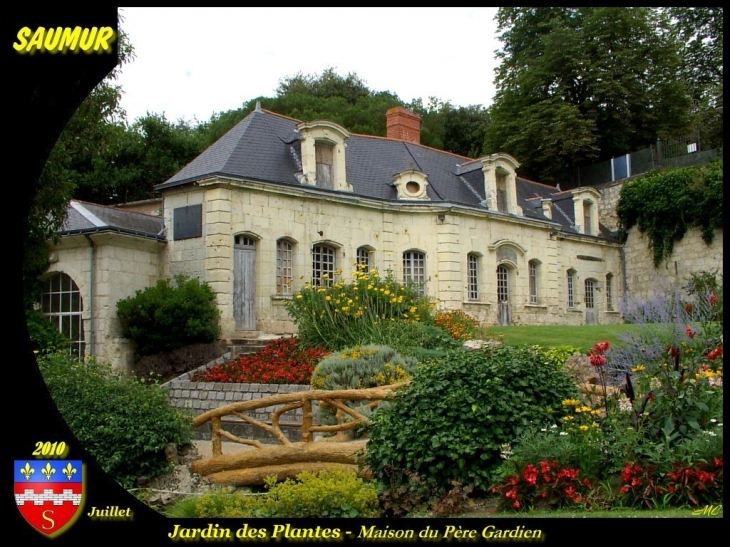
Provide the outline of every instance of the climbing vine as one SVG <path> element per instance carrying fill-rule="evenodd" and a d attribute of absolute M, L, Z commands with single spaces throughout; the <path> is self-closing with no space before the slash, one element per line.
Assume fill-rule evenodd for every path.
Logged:
<path fill-rule="evenodd" d="M 629 229 L 635 225 L 648 236 L 655 268 L 672 254 L 675 242 L 681 240 L 689 228 L 701 227 L 703 240 L 708 244 L 712 242 L 715 230 L 723 227 L 723 162 L 721 160 L 706 165 L 650 172 L 624 184 L 621 191 L 617 208 L 621 236 L 625 239 Z"/>

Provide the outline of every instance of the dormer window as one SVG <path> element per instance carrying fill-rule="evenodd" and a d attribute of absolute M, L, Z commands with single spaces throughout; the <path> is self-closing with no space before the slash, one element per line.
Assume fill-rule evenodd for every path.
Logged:
<path fill-rule="evenodd" d="M 575 226 L 577 231 L 582 234 L 595 236 L 599 235 L 599 221 L 598 206 L 601 193 L 593 187 L 582 187 L 572 190 L 574 206 L 574 210 Z"/>
<path fill-rule="evenodd" d="M 395 176 L 393 183 L 397 190 L 397 195 L 399 200 L 428 200 L 430 199 L 427 193 L 428 179 L 427 175 L 421 171 L 413 170 L 407 170 Z"/>
<path fill-rule="evenodd" d="M 345 157 L 346 141 L 350 136 L 349 132 L 340 126 L 332 122 L 320 120 L 321 121 L 303 122 L 297 126 L 300 136 L 301 145 L 302 173 L 300 179 L 301 183 L 324 189 L 353 192 L 353 188 L 346 180 L 346 170 Z"/>
<path fill-rule="evenodd" d="M 508 154 L 498 153 L 481 158 L 483 167 L 486 202 L 488 209 L 505 213 L 522 216 L 523 212 L 517 203 L 516 178 L 516 170 L 520 164 Z"/>

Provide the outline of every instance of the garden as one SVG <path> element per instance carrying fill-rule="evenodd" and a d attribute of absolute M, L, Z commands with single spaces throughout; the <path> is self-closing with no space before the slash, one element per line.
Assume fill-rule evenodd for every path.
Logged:
<path fill-rule="evenodd" d="M 288 304 L 299 331 L 296 337 L 274 340 L 258 353 L 208 368 L 192 379 L 207 382 L 306 384 L 314 389 L 337 390 L 397 385 L 391 398 L 377 406 L 348 402 L 371 423 L 351 430 L 349 436 L 368 440 L 358 460 L 360 473 L 336 469 L 305 473 L 282 481 L 271 476 L 260 489 L 220 489 L 180 500 L 159 510 L 177 517 L 388 517 L 461 515 L 471 507 L 491 507 L 495 515 L 612 514 L 650 515 L 663 510 L 691 510 L 723 502 L 723 329 L 721 280 L 706 272 L 691 277 L 684 291 L 669 291 L 648 301 L 624 301 L 621 311 L 628 325 L 586 347 L 584 327 L 563 327 L 564 337 L 550 344 L 511 343 L 509 332 L 485 327 L 463 312 L 442 312 L 414 286 L 400 284 L 392 275 L 357 268 L 347 281 L 339 271 L 320 285 L 306 285 Z M 183 444 L 191 440 L 190 419 L 168 405 L 158 383 L 132 378 L 114 379 L 93 360 L 79 361 L 50 351 L 39 356 L 39 365 L 60 411 L 84 445 L 121 484 L 131 488 L 138 468 L 152 476 L 165 470 L 164 448 L 171 443 Z M 317 416 L 322 424 L 333 423 L 332 409 L 321 407 Z M 486 340 L 478 349 L 463 347 L 467 340 Z"/>

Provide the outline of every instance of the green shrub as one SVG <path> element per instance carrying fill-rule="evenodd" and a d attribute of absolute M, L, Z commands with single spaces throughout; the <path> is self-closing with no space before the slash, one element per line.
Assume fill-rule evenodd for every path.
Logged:
<path fill-rule="evenodd" d="M 453 338 L 443 330 L 435 326 L 418 321 L 406 320 L 384 322 L 379 333 L 381 338 L 372 340 L 369 342 L 383 344 L 394 348 L 403 354 L 411 355 L 423 361 L 436 356 L 442 357 L 450 350 L 461 347 L 461 343 Z"/>
<path fill-rule="evenodd" d="M 390 406 L 376 413 L 371 429 L 365 463 L 382 483 L 396 485 L 405 484 L 408 474 L 416 473 L 432 483 L 435 488 L 448 488 L 454 480 L 467 487 L 484 490 L 488 489 L 490 474 L 500 460 L 500 446 L 511 441 L 526 428 L 545 423 L 550 419 L 550 412 L 559 415 L 564 411 L 562 400 L 577 396 L 577 389 L 569 377 L 558 367 L 545 361 L 542 355 L 530 348 L 499 347 L 472 351 L 456 351 L 431 364 L 423 364 L 414 370 L 412 383 L 397 392 Z"/>
<path fill-rule="evenodd" d="M 413 369 L 418 365 L 418 361 L 412 357 L 404 357 L 390 347 L 373 345 L 349 348 L 326 357 L 316 366 L 312 377 L 311 384 L 314 389 L 338 390 L 347 389 L 363 389 L 385 385 L 410 379 Z"/>
<path fill-rule="evenodd" d="M 404 357 L 390 347 L 373 345 L 349 348 L 326 357 L 316 367 L 312 376 L 311 384 L 313 389 L 339 390 L 348 389 L 363 389 L 387 385 L 410 380 L 413 369 L 418 365 L 418 360 L 412 357 Z M 320 404 L 318 413 L 321 423 L 328 425 L 336 424 L 335 413 L 331 407 Z M 346 401 L 347 405 L 370 419 L 373 414 L 368 401 Z M 361 427 L 351 432 L 356 438 L 364 433 Z"/>
<path fill-rule="evenodd" d="M 218 321 L 220 313 L 216 306 L 215 295 L 209 285 L 202 283 L 197 279 L 190 279 L 181 275 L 174 278 L 174 282 L 169 279 L 158 280 L 156 286 L 137 291 L 134 296 L 117 302 L 117 308 L 122 327 L 122 336 L 135 342 L 137 355 L 142 356 L 176 349 L 196 343 L 212 343 L 220 333 Z"/>
<path fill-rule="evenodd" d="M 352 280 L 348 282 L 341 279 L 341 271 L 337 270 L 334 280 L 324 280 L 322 286 L 306 285 L 287 305 L 288 312 L 298 328 L 298 335 L 302 343 L 308 346 L 320 346 L 333 350 L 371 343 L 384 343 L 383 331 L 389 323 L 400 320 L 409 320 L 430 323 L 432 306 L 427 297 L 419 296 L 416 286 L 399 284 L 390 271 L 383 279 L 375 269 L 368 272 L 352 271 Z M 329 281 L 331 285 L 323 286 Z"/>
<path fill-rule="evenodd" d="M 110 367 L 88 358 L 81 363 L 67 354 L 59 352 L 38 358 L 39 367 L 49 391 L 59 411 L 73 433 L 104 470 L 125 487 L 131 487 L 139 476 L 153 477 L 166 471 L 168 466 L 164 451 L 168 443 L 184 444 L 192 440 L 192 421 L 169 405 L 166 392 L 157 385 L 145 385 L 133 378 L 125 378 L 111 372 Z"/>
<path fill-rule="evenodd" d="M 576 347 L 569 345 L 565 345 L 563 346 L 558 346 L 546 348 L 538 346 L 533 346 L 538 350 L 539 350 L 546 359 L 553 364 L 562 367 L 571 356 L 582 353 L 581 348 Z"/>
<path fill-rule="evenodd" d="M 454 310 L 439 313 L 434 320 L 434 325 L 440 328 L 449 334 L 454 340 L 464 341 L 474 339 L 476 330 L 480 323 L 474 318 L 461 310 Z"/>
<path fill-rule="evenodd" d="M 196 505 L 196 516 L 205 518 L 228 517 L 243 518 L 262 517 L 285 518 L 312 518 L 375 517 L 379 515 L 379 505 L 376 487 L 371 483 L 365 482 L 353 471 L 334 468 L 315 473 L 309 472 L 301 472 L 295 480 L 289 479 L 278 484 L 273 476 L 266 480 L 267 492 L 262 495 L 249 495 L 239 492 L 215 492 L 201 496 Z"/>
<path fill-rule="evenodd" d="M 59 329 L 37 310 L 26 310 L 26 321 L 31 343 L 31 347 L 34 351 L 41 352 L 51 351 L 70 348 L 70 341 L 58 330 Z"/>

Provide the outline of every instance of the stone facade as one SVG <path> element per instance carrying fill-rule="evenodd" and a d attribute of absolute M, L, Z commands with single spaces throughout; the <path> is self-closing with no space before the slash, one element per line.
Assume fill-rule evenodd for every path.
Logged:
<path fill-rule="evenodd" d="M 83 322 L 86 341 L 86 352 L 112 364 L 115 369 L 128 370 L 131 365 L 134 351 L 131 342 L 121 337 L 121 328 L 117 317 L 116 304 L 119 300 L 133 296 L 136 291 L 154 285 L 160 277 L 162 269 L 161 252 L 165 246 L 163 242 L 113 233 L 99 233 L 86 236 L 78 235 L 61 238 L 58 244 L 48 244 L 52 263 L 44 278 L 59 272 L 68 275 L 77 286 L 81 297 Z"/>
<path fill-rule="evenodd" d="M 255 302 L 257 331 L 280 333 L 296 332 L 285 309 L 286 298 L 276 294 L 276 243 L 281 237 L 293 242 L 293 293 L 312 277 L 312 247 L 325 242 L 336 249 L 335 266 L 344 270 L 343 279 L 350 279 L 357 248 L 366 246 L 372 250 L 370 266 L 382 272 L 392 271 L 397 279 L 403 280 L 403 252 L 414 249 L 426 253 L 426 291 L 444 310 L 463 309 L 487 324 L 496 324 L 497 265 L 508 265 L 513 324 L 580 324 L 585 323 L 584 280 L 596 279 L 599 296 L 605 276 L 610 273 L 618 280 L 621 272 L 619 245 L 592 237 L 555 233 L 555 226 L 541 222 L 455 207 L 411 206 L 406 210 L 398 206 L 350 198 L 313 195 L 309 192 L 217 180 L 165 197 L 165 224 L 170 226 L 173 208 L 204 201 L 204 237 L 180 241 L 168 240 L 169 274 L 197 272 L 216 291 L 224 338 L 238 338 L 245 334 L 236 330 L 232 306 L 234 237 L 243 233 L 256 241 Z M 468 298 L 467 257 L 470 253 L 478 257 L 479 294 L 475 301 Z M 529 303 L 528 261 L 538 262 L 538 302 Z M 605 299 L 596 296 L 596 308 L 600 324 L 620 321 L 617 312 L 606 310 Z M 565 271 L 576 270 L 574 308 L 568 308 Z M 621 289 L 617 284 L 613 297 L 619 299 Z"/>

